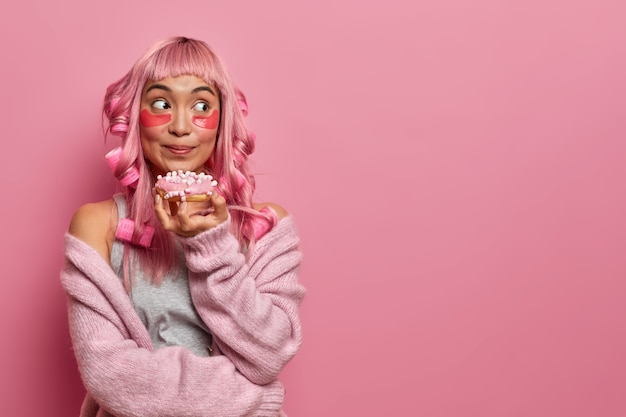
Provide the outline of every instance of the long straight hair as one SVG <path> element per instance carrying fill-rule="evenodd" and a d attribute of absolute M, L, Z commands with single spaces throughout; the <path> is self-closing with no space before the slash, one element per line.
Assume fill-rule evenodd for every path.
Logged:
<path fill-rule="evenodd" d="M 124 187 L 129 219 L 134 221 L 136 235 L 141 236 L 146 226 L 154 227 L 155 231 L 151 246 L 147 248 L 136 248 L 141 266 L 154 283 L 159 284 L 176 259 L 176 246 L 173 236 L 162 228 L 155 215 L 152 193 L 154 182 L 148 163 L 144 158 L 140 140 L 139 115 L 142 92 L 146 82 L 184 75 L 192 75 L 202 79 L 219 90 L 220 104 L 220 119 L 216 147 L 205 168 L 217 179 L 219 192 L 226 200 L 231 218 L 232 232 L 239 242 L 242 249 L 251 250 L 260 235 L 273 227 L 277 221 L 275 217 L 254 209 L 252 199 L 255 188 L 255 181 L 248 168 L 248 157 L 254 152 L 256 136 L 245 127 L 244 117 L 247 113 L 247 104 L 245 96 L 235 85 L 218 55 L 203 41 L 182 37 L 172 37 L 155 43 L 143 56 L 139 58 L 127 74 L 107 88 L 103 105 L 103 120 L 105 124 L 105 137 L 112 134 L 122 137 L 120 160 L 113 174 L 119 178 L 133 166 L 139 170 L 139 179 L 136 184 Z M 130 279 L 128 275 L 129 253 L 128 246 L 124 256 L 125 265 L 124 281 L 126 288 L 130 290 Z"/>

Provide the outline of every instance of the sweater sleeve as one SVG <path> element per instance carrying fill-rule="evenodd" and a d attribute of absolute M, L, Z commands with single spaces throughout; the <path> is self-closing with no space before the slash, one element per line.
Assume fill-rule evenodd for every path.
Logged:
<path fill-rule="evenodd" d="M 258 384 L 267 384 L 276 379 L 283 368 L 296 353 L 302 343 L 302 331 L 299 316 L 299 306 L 305 294 L 305 289 L 298 281 L 297 275 L 302 257 L 298 249 L 299 240 L 291 217 L 286 217 L 258 241 L 248 259 L 239 251 L 239 243 L 230 232 L 230 220 L 213 229 L 191 238 L 182 239 L 188 268 L 191 294 L 198 313 L 211 330 L 220 351 L 231 359 L 237 369 L 251 381 Z"/>
<path fill-rule="evenodd" d="M 70 330 L 74 352 L 83 381 L 88 392 L 100 406 L 113 415 L 121 417 L 154 417 L 205 416 L 209 414 L 217 416 L 276 416 L 280 414 L 284 391 L 279 382 L 263 385 L 254 384 L 238 372 L 232 362 L 226 356 L 204 357 L 196 356 L 186 348 L 174 346 L 154 350 L 147 334 L 138 317 L 127 311 L 133 308 L 118 279 L 105 262 L 84 263 L 82 255 L 78 254 L 69 259 L 61 275 L 61 279 L 67 294 Z M 107 280 L 120 286 L 112 289 Z"/>

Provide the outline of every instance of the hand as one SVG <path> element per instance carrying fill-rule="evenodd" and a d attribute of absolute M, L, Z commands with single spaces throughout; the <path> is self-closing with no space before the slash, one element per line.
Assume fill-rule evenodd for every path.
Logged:
<path fill-rule="evenodd" d="M 208 203 L 174 202 L 170 202 L 162 199 L 158 193 L 155 193 L 155 210 L 157 218 L 165 230 L 171 231 L 181 236 L 187 237 L 191 237 L 213 228 L 224 222 L 228 219 L 228 211 L 225 199 L 217 193 L 213 193 Z M 197 204 L 201 204 L 200 208 Z"/>

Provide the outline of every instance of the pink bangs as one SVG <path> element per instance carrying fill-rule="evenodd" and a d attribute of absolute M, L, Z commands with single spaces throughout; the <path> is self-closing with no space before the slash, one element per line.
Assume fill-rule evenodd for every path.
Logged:
<path fill-rule="evenodd" d="M 223 77 L 224 72 L 223 65 L 215 54 L 209 49 L 207 45 L 195 40 L 181 37 L 165 41 L 163 45 L 155 45 L 155 54 L 148 54 L 149 59 L 141 65 L 144 73 L 139 75 L 139 79 L 150 80 L 160 80 L 169 77 L 174 77 L 182 75 L 193 75 L 203 79 L 207 83 L 213 85 L 222 86 L 226 83 Z"/>

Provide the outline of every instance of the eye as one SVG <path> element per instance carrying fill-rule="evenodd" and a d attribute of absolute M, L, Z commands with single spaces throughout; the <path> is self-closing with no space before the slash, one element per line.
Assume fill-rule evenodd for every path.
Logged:
<path fill-rule="evenodd" d="M 152 106 L 153 107 L 160 110 L 165 110 L 170 108 L 170 105 L 165 100 L 161 99 L 156 99 L 158 100 L 153 101 Z"/>
<path fill-rule="evenodd" d="M 194 105 L 193 109 L 197 111 L 203 112 L 207 112 L 209 109 L 209 105 L 205 102 L 199 102 Z"/>

